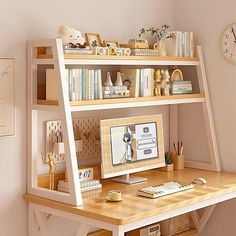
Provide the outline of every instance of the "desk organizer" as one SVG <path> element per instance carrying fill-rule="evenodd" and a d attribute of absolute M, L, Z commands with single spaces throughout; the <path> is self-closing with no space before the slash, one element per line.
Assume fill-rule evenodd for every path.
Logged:
<path fill-rule="evenodd" d="M 174 165 L 174 169 L 176 170 L 180 170 L 184 169 L 184 155 L 173 155 L 172 157 Z"/>

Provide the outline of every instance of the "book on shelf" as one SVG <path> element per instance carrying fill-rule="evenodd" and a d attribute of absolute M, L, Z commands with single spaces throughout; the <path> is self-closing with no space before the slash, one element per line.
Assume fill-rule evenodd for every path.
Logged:
<path fill-rule="evenodd" d="M 64 48 L 64 53 L 67 54 L 72 54 L 87 55 L 92 55 L 92 50 L 89 48 L 72 48 L 66 47 L 68 48 Z"/>
<path fill-rule="evenodd" d="M 131 49 L 131 55 L 140 56 L 159 56 L 160 54 L 158 50 L 152 49 L 141 49 L 137 48 L 135 49 Z"/>
<path fill-rule="evenodd" d="M 56 74 L 56 70 L 52 69 L 46 69 L 46 100 L 57 100 L 58 95 L 58 91 L 56 81 L 57 76 Z"/>
<path fill-rule="evenodd" d="M 123 84 L 128 86 L 128 88 L 130 91 L 130 97 L 142 97 L 153 96 L 154 84 L 154 69 L 150 68 L 147 68 L 143 69 L 121 69 L 121 72 L 123 76 Z"/>
<path fill-rule="evenodd" d="M 193 32 L 192 32 L 173 31 L 172 31 L 168 33 L 172 36 L 166 40 L 166 48 L 167 54 L 168 56 L 183 57 L 193 57 L 195 56 L 194 47 L 194 37 Z"/>
<path fill-rule="evenodd" d="M 171 84 L 171 93 L 172 95 L 183 94 L 191 94 L 192 92 L 192 85 L 191 81 L 173 81 Z"/>
<path fill-rule="evenodd" d="M 102 85 L 101 70 L 99 69 L 67 69 L 67 80 L 68 88 L 69 100 L 72 101 L 93 100 L 97 99 L 101 99 L 103 98 L 102 93 Z"/>

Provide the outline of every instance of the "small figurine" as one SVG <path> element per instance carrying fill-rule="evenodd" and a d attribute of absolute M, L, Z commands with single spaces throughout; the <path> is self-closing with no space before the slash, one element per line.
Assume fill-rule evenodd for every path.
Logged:
<path fill-rule="evenodd" d="M 127 162 L 131 162 L 133 157 L 133 150 L 131 142 L 132 144 L 132 134 L 128 133 L 130 132 L 125 132 L 127 133 L 124 133 L 123 139 L 123 143 L 124 141 L 126 145 L 125 152 L 125 158 Z"/>
<path fill-rule="evenodd" d="M 106 80 L 103 84 L 103 86 L 108 86 L 109 87 L 113 86 L 113 84 L 111 78 L 111 73 L 109 72 L 107 72 L 107 76 Z"/>
<path fill-rule="evenodd" d="M 85 48 L 86 46 L 85 40 L 84 39 L 80 31 L 79 31 L 74 28 L 70 27 L 66 25 L 61 25 L 58 30 L 59 36 L 62 40 L 63 44 L 65 47 L 74 48 Z"/>
<path fill-rule="evenodd" d="M 163 71 L 162 69 L 162 76 L 163 78 L 161 84 L 162 91 L 162 95 L 166 96 L 170 96 L 170 76 L 168 70 Z"/>
<path fill-rule="evenodd" d="M 46 160 L 41 152 L 41 155 L 43 163 L 47 164 L 49 167 L 49 189 L 54 190 L 54 178 L 57 167 L 57 166 L 54 161 L 53 159 L 53 155 L 52 153 L 48 153 L 47 156 Z"/>
<path fill-rule="evenodd" d="M 155 77 L 154 81 L 155 79 L 154 92 L 154 96 L 161 96 L 161 71 L 158 69 L 159 70 L 155 71 Z"/>
<path fill-rule="evenodd" d="M 115 86 L 123 86 L 123 84 L 121 74 L 120 72 L 117 72 L 117 78 L 115 82 Z"/>

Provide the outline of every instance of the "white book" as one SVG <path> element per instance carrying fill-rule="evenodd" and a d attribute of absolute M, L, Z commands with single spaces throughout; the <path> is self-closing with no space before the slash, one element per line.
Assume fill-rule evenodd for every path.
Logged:
<path fill-rule="evenodd" d="M 86 99 L 90 100 L 94 100 L 94 70 L 89 70 L 88 73 L 88 98 Z"/>
<path fill-rule="evenodd" d="M 182 40 L 183 36 L 183 32 L 179 31 L 177 33 L 178 50 L 178 56 L 181 57 L 183 56 L 183 38 Z"/>
<path fill-rule="evenodd" d="M 186 32 L 186 40 L 185 51 L 185 55 L 186 57 L 190 57 L 190 32 Z"/>
<path fill-rule="evenodd" d="M 82 100 L 82 69 L 78 69 L 78 74 L 77 81 L 78 85 L 77 83 L 78 89 L 77 100 L 80 101 Z"/>
<path fill-rule="evenodd" d="M 195 52 L 194 37 L 194 33 L 193 32 L 189 32 L 190 44 L 190 57 L 194 57 L 195 56 Z"/>
<path fill-rule="evenodd" d="M 101 69 L 97 70 L 98 84 L 98 99 L 103 99 L 102 86 L 102 81 L 101 70 L 99 70 Z"/>
<path fill-rule="evenodd" d="M 76 101 L 76 78 L 75 71 L 73 68 L 71 71 L 72 84 L 71 87 L 72 97 L 72 101 Z"/>

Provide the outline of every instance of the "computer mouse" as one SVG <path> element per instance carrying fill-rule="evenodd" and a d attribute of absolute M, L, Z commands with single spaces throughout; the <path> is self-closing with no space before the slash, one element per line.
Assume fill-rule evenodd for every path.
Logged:
<path fill-rule="evenodd" d="M 193 179 L 192 183 L 195 184 L 203 185 L 207 183 L 207 181 L 203 178 L 200 177 L 198 178 Z"/>

